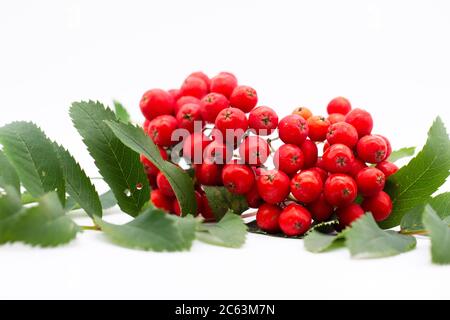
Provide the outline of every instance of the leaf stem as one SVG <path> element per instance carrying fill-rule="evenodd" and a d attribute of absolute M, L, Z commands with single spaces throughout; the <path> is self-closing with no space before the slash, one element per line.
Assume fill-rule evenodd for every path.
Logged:
<path fill-rule="evenodd" d="M 427 235 L 429 234 L 427 230 L 418 230 L 412 231 L 404 230 L 400 230 L 399 232 L 400 234 L 409 235 Z"/>
<path fill-rule="evenodd" d="M 100 231 L 101 231 L 101 228 L 99 226 L 95 225 L 93 226 L 79 226 L 84 230 Z"/>

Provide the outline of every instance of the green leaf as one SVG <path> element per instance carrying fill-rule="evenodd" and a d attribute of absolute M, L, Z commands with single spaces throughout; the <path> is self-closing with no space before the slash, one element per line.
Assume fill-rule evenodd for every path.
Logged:
<path fill-rule="evenodd" d="M 15 169 L 12 165 L 8 159 L 0 149 L 0 186 L 4 187 L 8 186 L 12 186 L 13 187 L 20 193 L 20 180 Z"/>
<path fill-rule="evenodd" d="M 107 121 L 107 125 L 111 128 L 114 133 L 123 143 L 136 152 L 145 156 L 164 174 L 172 187 L 179 202 L 183 215 L 196 213 L 197 205 L 195 195 L 194 183 L 187 173 L 182 170 L 181 168 L 174 164 L 164 160 L 161 156 L 158 148 L 153 142 L 148 135 L 145 134 L 142 128 L 128 124 L 112 121 Z"/>
<path fill-rule="evenodd" d="M 42 196 L 48 192 L 57 191 L 60 200 L 63 204 L 65 200 L 65 183 L 61 167 L 52 143 L 41 130 L 35 124 L 28 122 L 14 122 L 0 128 L 0 143 L 3 144 L 4 152 L 16 170 L 23 185 L 32 196 L 37 197 Z"/>
<path fill-rule="evenodd" d="M 197 239 L 206 243 L 221 246 L 233 248 L 239 248 L 245 243 L 247 228 L 242 218 L 229 210 L 219 222 L 211 224 L 204 224 L 200 225 L 197 233 Z"/>
<path fill-rule="evenodd" d="M 179 251 L 191 249 L 192 242 L 195 237 L 196 220 L 192 217 L 183 218 L 171 216 L 159 209 L 151 208 L 141 214 L 132 221 L 123 225 L 116 225 L 108 223 L 94 216 L 96 224 L 100 226 L 104 233 L 114 242 L 125 247 L 156 251 Z"/>
<path fill-rule="evenodd" d="M 351 228 L 347 230 L 345 234 L 346 240 L 346 245 L 350 251 L 353 258 L 377 258 L 397 255 L 414 249 L 416 245 L 416 240 L 413 236 L 407 235 L 403 235 L 393 231 L 386 231 L 379 228 L 371 213 L 366 213 L 364 216 L 352 223 Z"/>
<path fill-rule="evenodd" d="M 390 156 L 388 160 L 388 161 L 393 162 L 395 162 L 399 160 L 404 158 L 411 157 L 415 154 L 416 147 L 406 147 L 401 149 L 393 151 Z"/>
<path fill-rule="evenodd" d="M 309 252 L 318 253 L 338 248 L 345 247 L 345 231 L 340 233 L 331 235 L 322 233 L 318 231 L 314 230 L 307 234 L 304 238 L 304 243 L 305 249 L 309 251 Z"/>
<path fill-rule="evenodd" d="M 0 198 L 0 244 L 5 243 L 12 240 L 12 227 L 16 221 L 17 216 L 23 208 L 20 195 L 15 187 L 9 186 L 4 187 L 5 192 Z"/>
<path fill-rule="evenodd" d="M 100 195 L 100 199 L 101 205 L 104 210 L 109 209 L 117 205 L 117 199 L 116 199 L 112 190 L 110 190 L 104 193 L 105 194 Z"/>
<path fill-rule="evenodd" d="M 80 102 L 73 103 L 70 112 L 74 124 L 81 136 L 106 183 L 110 186 L 121 209 L 125 212 L 133 216 L 137 216 L 140 212 L 143 206 L 149 199 L 150 190 L 148 180 L 138 154 L 123 144 L 114 134 L 106 124 L 104 120 L 116 120 L 114 113 L 109 109 L 97 102 Z"/>
<path fill-rule="evenodd" d="M 218 222 L 230 209 L 236 214 L 240 214 L 248 209 L 248 204 L 245 196 L 232 194 L 225 187 L 207 186 L 202 186 L 208 199 L 208 202 L 213 213 Z"/>
<path fill-rule="evenodd" d="M 401 221 L 401 227 L 402 233 L 425 233 L 425 228 L 422 222 L 426 204 L 422 204 L 411 210 L 404 215 Z M 428 204 L 433 208 L 440 218 L 444 220 L 450 217 L 450 191 L 439 195 L 429 200 Z"/>
<path fill-rule="evenodd" d="M 389 179 L 386 187 L 386 191 L 391 197 L 393 201 L 393 210 L 389 218 L 379 224 L 382 228 L 386 229 L 398 226 L 406 213 L 416 207 L 428 201 L 430 197 L 445 181 L 449 174 L 450 166 L 450 142 L 444 124 L 439 116 L 435 121 L 428 134 L 428 141 L 420 153 L 405 166 Z"/>
<path fill-rule="evenodd" d="M 93 184 L 84 171 L 69 152 L 63 147 L 55 143 L 55 149 L 57 152 L 62 168 L 66 183 L 66 189 L 71 198 L 91 217 L 95 215 L 101 217 L 102 215 L 102 208 L 98 194 Z"/>
<path fill-rule="evenodd" d="M 428 231 L 431 239 L 431 251 L 432 259 L 433 263 L 440 264 L 450 264 L 450 229 L 447 222 L 442 221 L 441 219 L 433 209 L 431 206 L 427 205 L 424 212 L 423 219 L 423 223 Z"/>
<path fill-rule="evenodd" d="M 119 102 L 115 100 L 112 102 L 114 103 L 115 113 L 118 120 L 126 123 L 130 122 L 130 118 L 131 120 L 129 113 L 125 107 Z"/>

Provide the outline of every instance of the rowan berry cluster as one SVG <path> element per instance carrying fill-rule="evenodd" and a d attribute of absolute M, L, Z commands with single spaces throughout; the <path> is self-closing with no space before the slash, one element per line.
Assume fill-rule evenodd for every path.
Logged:
<path fill-rule="evenodd" d="M 165 159 L 178 163 L 177 155 L 180 150 L 185 164 L 194 169 L 198 212 L 207 220 L 215 220 L 202 186 L 225 186 L 231 193 L 245 196 L 250 207 L 258 209 L 256 217 L 258 226 L 268 232 L 282 232 L 289 236 L 297 236 L 305 233 L 311 226 L 313 221 L 322 222 L 336 217 L 339 221 L 339 228 L 345 228 L 366 212 L 371 212 L 377 222 L 386 219 L 392 211 L 392 201 L 384 190 L 386 179 L 399 169 L 387 160 L 392 151 L 389 140 L 383 136 L 372 134 L 373 120 L 368 112 L 358 108 L 352 109 L 350 102 L 342 96 L 331 100 L 327 107 L 328 116 L 316 116 L 306 107 L 296 108 L 293 113 L 279 120 L 275 110 L 266 106 L 258 106 L 258 93 L 249 86 L 239 85 L 235 76 L 227 72 L 220 73 L 211 79 L 202 72 L 195 72 L 187 77 L 180 88 L 167 91 L 156 89 L 149 90 L 142 97 L 140 107 L 145 118 L 144 129 L 160 149 L 161 156 Z M 154 205 L 171 213 L 180 214 L 180 208 L 168 180 L 147 158 L 141 157 L 153 189 L 151 199 Z M 323 152 L 319 152 L 319 144 L 323 144 Z"/>

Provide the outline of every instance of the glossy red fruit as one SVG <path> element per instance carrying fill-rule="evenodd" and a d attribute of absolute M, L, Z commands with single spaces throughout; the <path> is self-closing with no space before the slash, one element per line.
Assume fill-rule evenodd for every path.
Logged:
<path fill-rule="evenodd" d="M 382 161 L 376 165 L 376 168 L 380 170 L 384 173 L 386 178 L 387 178 L 394 174 L 399 170 L 398 166 L 391 162 L 387 161 Z"/>
<path fill-rule="evenodd" d="M 168 212 L 172 212 L 172 198 L 165 196 L 159 189 L 151 190 L 151 194 L 150 199 L 153 205 L 158 208 L 164 210 Z"/>
<path fill-rule="evenodd" d="M 327 152 L 325 151 L 329 149 L 330 145 L 331 144 L 327 141 L 325 141 L 323 145 L 323 153 Z"/>
<path fill-rule="evenodd" d="M 245 196 L 248 204 L 250 208 L 259 208 L 263 203 L 263 201 L 258 192 L 257 188 L 253 187 Z"/>
<path fill-rule="evenodd" d="M 222 180 L 224 185 L 231 193 L 238 194 L 245 194 L 249 192 L 254 186 L 255 182 L 255 177 L 253 172 L 251 168 L 246 165 L 233 163 L 225 165 L 222 171 Z"/>
<path fill-rule="evenodd" d="M 270 204 L 276 204 L 285 200 L 288 195 L 290 191 L 290 179 L 286 174 L 281 171 L 277 170 L 266 170 L 257 177 L 257 186 L 258 192 L 264 201 Z"/>
<path fill-rule="evenodd" d="M 333 207 L 329 204 L 326 201 L 325 197 L 322 193 L 319 198 L 307 206 L 308 209 L 312 215 L 313 219 L 317 222 L 320 222 L 325 221 L 329 219 L 333 213 Z"/>
<path fill-rule="evenodd" d="M 247 113 L 251 111 L 256 105 L 258 101 L 257 91 L 248 86 L 237 86 L 233 91 L 230 97 L 230 103 L 233 107 L 241 109 L 243 112 Z"/>
<path fill-rule="evenodd" d="M 332 124 L 338 123 L 341 122 L 345 122 L 345 115 L 338 113 L 332 113 L 334 114 L 330 114 L 327 118 L 331 125 Z"/>
<path fill-rule="evenodd" d="M 318 173 L 321 178 L 323 183 L 327 180 L 328 176 L 328 172 L 323 169 L 319 167 L 313 167 L 303 171 L 313 171 L 317 173 Z"/>
<path fill-rule="evenodd" d="M 353 203 L 345 207 L 339 208 L 336 212 L 339 221 L 339 225 L 340 229 L 343 229 L 349 226 L 355 221 L 364 215 L 364 211 L 361 207 L 360 205 L 356 204 Z"/>
<path fill-rule="evenodd" d="M 344 115 L 348 114 L 352 108 L 350 103 L 349 100 L 343 97 L 336 97 L 330 101 L 327 107 L 327 110 L 328 114 L 334 114 L 336 113 Z"/>
<path fill-rule="evenodd" d="M 201 194 L 197 191 L 195 191 L 195 195 L 197 206 L 197 208 L 196 215 L 200 214 L 202 210 L 202 199 Z M 181 208 L 177 199 L 175 197 L 172 203 L 172 211 L 175 215 L 180 216 L 181 216 Z"/>
<path fill-rule="evenodd" d="M 236 77 L 230 73 L 226 72 L 221 72 L 216 76 L 211 79 L 210 86 L 210 91 L 222 94 L 226 97 L 229 98 L 232 93 L 235 88 L 236 88 L 238 83 Z"/>
<path fill-rule="evenodd" d="M 196 104 L 201 105 L 201 100 L 195 97 L 189 96 L 181 96 L 176 102 L 174 106 L 174 111 L 175 115 L 176 115 L 182 106 L 189 103 L 190 104 Z"/>
<path fill-rule="evenodd" d="M 382 221 L 388 218 L 392 211 L 393 206 L 392 201 L 389 195 L 386 192 L 382 191 L 374 196 L 370 197 L 364 199 L 361 205 L 363 209 L 367 212 L 371 212 L 373 216 L 376 221 Z"/>
<path fill-rule="evenodd" d="M 222 166 L 208 160 L 205 160 L 203 163 L 195 165 L 195 175 L 197 182 L 202 185 L 213 186 L 222 185 Z"/>
<path fill-rule="evenodd" d="M 230 106 L 228 99 L 224 95 L 217 93 L 208 93 L 201 101 L 201 111 L 202 117 L 205 121 L 210 123 L 214 123 L 217 116 L 221 111 Z"/>
<path fill-rule="evenodd" d="M 215 215 L 214 214 L 209 204 L 209 203 L 208 199 L 204 193 L 202 193 L 201 196 L 202 204 L 201 206 L 202 210 L 201 214 L 207 223 L 208 222 L 212 222 L 216 221 Z"/>
<path fill-rule="evenodd" d="M 330 123 L 325 117 L 319 116 L 311 116 L 307 121 L 308 126 L 309 130 L 308 137 L 313 141 L 318 141 L 320 142 L 325 140 L 327 135 L 328 129 L 330 127 Z"/>
<path fill-rule="evenodd" d="M 306 120 L 308 120 L 312 115 L 312 114 L 311 110 L 305 107 L 296 107 L 292 113 L 292 114 L 296 114 L 301 116 L 302 117 Z"/>
<path fill-rule="evenodd" d="M 157 189 L 158 188 L 157 186 L 156 179 L 156 175 L 151 174 L 147 174 L 147 176 L 151 190 Z"/>
<path fill-rule="evenodd" d="M 198 77 L 192 76 L 190 76 L 185 79 L 180 89 L 180 94 L 183 96 L 192 96 L 200 99 L 208 93 L 208 86 L 206 82 L 202 79 Z"/>
<path fill-rule="evenodd" d="M 326 137 L 330 145 L 337 144 L 343 144 L 349 147 L 349 148 L 353 148 L 357 144 L 358 140 L 358 133 L 355 128 L 351 125 L 345 122 L 340 122 L 333 124 L 329 127 L 328 132 Z"/>
<path fill-rule="evenodd" d="M 356 108 L 346 115 L 345 122 L 346 122 L 350 124 L 357 130 L 359 137 L 360 138 L 366 135 L 370 135 L 373 128 L 373 120 L 371 115 L 367 111 L 357 108 Z"/>
<path fill-rule="evenodd" d="M 175 194 L 168 180 L 164 175 L 162 172 L 159 172 L 156 179 L 157 185 L 159 189 L 165 196 L 169 197 L 173 197 L 176 195 Z"/>
<path fill-rule="evenodd" d="M 349 175 L 353 177 L 357 177 L 356 176 L 362 169 L 367 168 L 367 165 L 359 159 L 357 158 L 355 158 L 351 165 L 351 167 L 349 171 L 348 172 Z"/>
<path fill-rule="evenodd" d="M 310 168 L 316 166 L 316 165 L 318 158 L 318 149 L 316 143 L 315 143 L 308 139 L 308 140 L 304 141 L 304 143 L 300 147 L 303 153 L 304 157 L 304 167 L 305 169 Z"/>
<path fill-rule="evenodd" d="M 162 115 L 153 119 L 149 124 L 148 131 L 148 135 L 152 138 L 153 142 L 159 146 L 168 147 L 172 146 L 177 141 L 172 141 L 172 134 L 177 128 L 177 121 L 174 116 L 166 115 Z"/>
<path fill-rule="evenodd" d="M 278 117 L 274 110 L 268 107 L 264 106 L 259 106 L 250 112 L 248 121 L 250 129 L 255 133 L 259 135 L 269 135 L 277 128 L 278 124 Z"/>
<path fill-rule="evenodd" d="M 200 129 L 203 125 L 203 122 L 201 114 L 201 108 L 198 104 L 194 104 L 186 104 L 181 107 L 177 114 L 176 118 L 178 123 L 178 127 L 185 129 L 192 133 L 194 130 L 194 126 L 195 122 L 198 122 Z"/>
<path fill-rule="evenodd" d="M 356 176 L 356 180 L 359 192 L 364 196 L 373 196 L 383 190 L 385 185 L 385 177 L 384 173 L 380 170 L 376 168 L 372 167 L 368 167 L 361 170 Z"/>
<path fill-rule="evenodd" d="M 140 158 L 141 163 L 144 165 L 144 168 L 147 174 L 152 175 L 157 175 L 159 171 L 159 169 L 148 159 L 143 155 L 141 155 Z M 166 160 L 168 159 L 168 155 L 166 150 L 163 148 L 158 146 L 160 154 L 163 159 Z"/>
<path fill-rule="evenodd" d="M 142 127 L 143 127 L 144 132 L 148 133 L 146 132 L 148 132 L 148 128 L 150 121 L 151 120 L 146 119 L 145 120 Z"/>
<path fill-rule="evenodd" d="M 141 111 L 145 118 L 151 120 L 159 116 L 164 115 L 169 115 L 173 114 L 174 110 L 174 101 L 171 95 L 166 91 L 159 89 L 153 89 L 144 93 L 140 101 L 140 107 Z"/>
<path fill-rule="evenodd" d="M 203 157 L 204 152 L 206 147 L 213 141 L 200 132 L 195 132 L 185 138 L 183 144 L 183 157 L 191 163 L 197 164 L 202 163 Z"/>
<path fill-rule="evenodd" d="M 388 140 L 385 136 L 379 135 L 375 135 L 379 137 L 380 137 L 385 141 L 387 148 L 386 156 L 384 160 L 388 159 L 392 153 L 392 147 L 390 142 L 389 139 Z"/>
<path fill-rule="evenodd" d="M 298 236 L 303 234 L 308 231 L 311 225 L 312 221 L 311 215 L 307 209 L 302 206 L 298 204 L 292 203 L 283 209 L 279 217 L 279 224 L 280 228 L 285 235 L 292 236 Z"/>
<path fill-rule="evenodd" d="M 324 188 L 324 195 L 326 200 L 329 204 L 333 206 L 342 207 L 346 206 L 350 204 L 356 199 L 358 191 L 356 182 L 353 178 L 347 175 L 343 174 L 333 174 L 328 177 L 325 183 Z"/>
<path fill-rule="evenodd" d="M 256 221 L 259 228 L 269 233 L 275 233 L 280 231 L 279 223 L 279 217 L 282 211 L 278 206 L 270 204 L 262 204 L 260 208 L 258 209 L 256 217 Z"/>
<path fill-rule="evenodd" d="M 305 170 L 295 175 L 291 181 L 290 186 L 291 191 L 294 197 L 299 201 L 305 203 L 310 203 L 318 199 L 321 194 L 323 190 L 323 182 L 319 174 L 315 171 L 309 170 Z"/>
<path fill-rule="evenodd" d="M 327 149 L 322 158 L 324 167 L 326 170 L 332 173 L 348 173 L 351 169 L 352 164 L 355 159 L 354 155 L 352 151 L 348 146 L 341 144 L 334 144 Z"/>
<path fill-rule="evenodd" d="M 207 89 L 209 90 L 210 84 L 210 79 L 205 73 L 201 71 L 199 71 L 191 73 L 188 77 L 196 77 L 202 79 L 206 84 L 207 85 Z"/>
<path fill-rule="evenodd" d="M 304 156 L 301 148 L 295 145 L 291 144 L 283 144 L 275 153 L 273 159 L 274 164 L 276 169 L 280 170 L 284 172 L 289 175 L 293 174 L 297 172 L 303 168 L 304 162 Z"/>
<path fill-rule="evenodd" d="M 232 137 L 239 138 L 244 134 L 248 127 L 248 121 L 243 111 L 239 109 L 230 107 L 223 110 L 219 113 L 215 121 L 215 127 L 222 133 L 223 137 L 227 138 L 231 136 Z"/>
<path fill-rule="evenodd" d="M 167 91 L 169 92 L 168 93 L 172 96 L 174 102 L 178 100 L 181 96 L 180 94 L 180 90 L 178 89 L 171 89 Z"/>
<path fill-rule="evenodd" d="M 218 164 L 224 164 L 228 163 L 231 159 L 233 155 L 233 151 L 231 148 L 227 148 L 227 147 L 223 142 L 216 140 L 207 145 L 204 151 L 204 159 Z"/>
<path fill-rule="evenodd" d="M 270 154 L 270 148 L 266 140 L 263 139 L 258 136 L 247 136 L 241 144 L 239 148 L 239 153 L 241 158 L 244 162 L 250 165 L 259 166 L 265 163 L 267 159 Z"/>
<path fill-rule="evenodd" d="M 306 120 L 300 116 L 295 114 L 293 114 L 285 117 L 280 121 L 278 126 L 279 132 L 279 136 L 282 141 L 287 144 L 293 144 L 298 146 L 302 146 L 306 139 L 308 135 L 308 126 Z"/>
<path fill-rule="evenodd" d="M 386 159 L 387 151 L 387 146 L 383 138 L 373 135 L 367 135 L 360 139 L 358 143 L 356 148 L 358 156 L 360 159 L 368 163 L 377 163 L 381 162 Z"/>

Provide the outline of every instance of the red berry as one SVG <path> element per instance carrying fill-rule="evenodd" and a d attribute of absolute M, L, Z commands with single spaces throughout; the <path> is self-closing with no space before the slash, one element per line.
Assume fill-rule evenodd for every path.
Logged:
<path fill-rule="evenodd" d="M 328 129 L 330 127 L 330 123 L 325 117 L 319 116 L 311 116 L 307 121 L 308 126 L 309 130 L 308 137 L 313 141 L 323 141 L 325 140 L 327 135 Z"/>
<path fill-rule="evenodd" d="M 205 149 L 212 141 L 206 136 L 200 132 L 195 132 L 185 138 L 183 144 L 183 157 L 187 159 L 191 163 L 197 164 L 202 162 L 203 158 L 203 154 Z"/>
<path fill-rule="evenodd" d="M 192 96 L 200 99 L 205 95 L 208 93 L 208 86 L 206 82 L 202 79 L 198 77 L 192 76 L 188 76 L 185 80 L 180 89 L 180 94 L 183 96 Z"/>
<path fill-rule="evenodd" d="M 364 161 L 370 163 L 378 163 L 385 160 L 387 153 L 387 147 L 384 139 L 378 136 L 372 135 L 363 136 L 359 141 L 357 145 L 357 153 L 359 158 Z"/>
<path fill-rule="evenodd" d="M 201 214 L 207 223 L 208 222 L 212 222 L 216 221 L 215 215 L 214 214 L 209 204 L 208 197 L 207 199 L 206 194 L 202 193 L 201 196 L 202 204 L 201 206 L 202 210 Z"/>
<path fill-rule="evenodd" d="M 270 148 L 267 142 L 263 139 L 258 136 L 247 136 L 239 147 L 239 153 L 244 162 L 248 164 L 253 165 L 259 166 L 265 163 L 267 159 L 270 154 Z"/>
<path fill-rule="evenodd" d="M 268 107 L 264 106 L 260 106 L 250 111 L 248 122 L 249 122 L 249 126 L 256 134 L 261 135 L 269 135 L 277 128 L 278 124 L 278 117 L 274 110 Z"/>
<path fill-rule="evenodd" d="M 315 166 L 317 162 L 318 158 L 318 149 L 316 143 L 315 143 L 308 139 L 301 145 L 301 149 L 303 153 L 304 157 L 304 168 L 309 168 Z"/>
<path fill-rule="evenodd" d="M 352 151 L 348 146 L 341 144 L 334 144 L 327 149 L 322 158 L 323 160 L 323 164 L 326 170 L 333 173 L 346 173 L 350 171 L 352 167 L 352 164 L 355 159 L 354 155 Z"/>
<path fill-rule="evenodd" d="M 175 115 L 176 115 L 183 105 L 188 104 L 196 104 L 201 105 L 201 100 L 195 97 L 189 96 L 181 96 L 176 102 L 174 107 L 174 111 Z"/>
<path fill-rule="evenodd" d="M 349 148 L 353 148 L 357 144 L 358 140 L 358 133 L 355 128 L 351 125 L 345 122 L 340 122 L 333 124 L 329 127 L 327 135 L 327 140 L 331 145 L 336 144 L 343 144 L 349 147 Z"/>
<path fill-rule="evenodd" d="M 153 205 L 157 208 L 170 212 L 172 211 L 172 200 L 171 198 L 164 195 L 159 189 L 156 189 L 151 191 L 151 195 L 150 199 Z"/>
<path fill-rule="evenodd" d="M 311 215 L 307 209 L 300 205 L 295 203 L 293 203 L 284 208 L 279 217 L 279 225 L 282 231 L 285 235 L 292 236 L 298 236 L 303 234 L 308 231 L 311 225 L 312 220 Z"/>
<path fill-rule="evenodd" d="M 207 160 L 201 164 L 195 165 L 195 176 L 197 180 L 201 185 L 213 186 L 222 185 L 222 166 Z"/>
<path fill-rule="evenodd" d="M 338 123 L 340 122 L 344 122 L 345 120 L 345 115 L 338 113 L 332 113 L 334 114 L 330 114 L 327 119 L 332 124 Z"/>
<path fill-rule="evenodd" d="M 157 173 L 156 175 L 151 174 L 147 174 L 147 176 L 151 189 L 152 190 L 157 189 L 156 177 Z"/>
<path fill-rule="evenodd" d="M 230 161 L 233 155 L 233 150 L 230 149 L 232 148 L 227 148 L 227 146 L 223 143 L 217 140 L 216 140 L 212 142 L 207 146 L 206 147 L 204 151 L 204 159 L 219 164 L 224 164 Z"/>
<path fill-rule="evenodd" d="M 153 119 L 149 124 L 148 131 L 148 135 L 152 138 L 153 142 L 159 146 L 169 147 L 173 145 L 176 141 L 172 141 L 172 134 L 177 128 L 177 121 L 174 116 L 166 115 L 162 115 Z"/>
<path fill-rule="evenodd" d="M 302 117 L 306 120 L 307 120 L 312 116 L 312 112 L 308 108 L 304 107 L 297 107 L 292 113 L 292 114 L 296 114 L 301 116 Z"/>
<path fill-rule="evenodd" d="M 288 195 L 290 191 L 290 182 L 289 178 L 286 174 L 281 171 L 275 170 L 266 170 L 260 174 L 257 178 L 257 188 L 260 195 L 263 200 L 268 203 L 272 204 L 276 204 L 285 200 Z"/>
<path fill-rule="evenodd" d="M 304 162 L 304 156 L 302 150 L 298 146 L 291 144 L 284 144 L 276 151 L 273 159 L 275 168 L 284 172 L 289 175 L 293 174 L 297 172 L 303 168 Z"/>
<path fill-rule="evenodd" d="M 345 122 L 346 122 L 352 125 L 357 131 L 360 138 L 366 135 L 370 134 L 373 128 L 373 120 L 371 114 L 366 111 L 358 108 L 351 111 L 346 115 Z"/>
<path fill-rule="evenodd" d="M 280 231 L 279 223 L 279 217 L 282 211 L 278 206 L 270 204 L 264 204 L 257 210 L 256 220 L 258 227 L 263 230 L 270 233 L 275 233 Z"/>
<path fill-rule="evenodd" d="M 282 141 L 287 144 L 293 144 L 298 146 L 302 146 L 306 139 L 308 135 L 308 126 L 306 120 L 299 115 L 293 114 L 294 115 L 289 115 L 280 120 L 278 127 L 279 129 L 279 136 Z"/>
<path fill-rule="evenodd" d="M 357 196 L 357 185 L 354 179 L 347 175 L 343 174 L 333 174 L 328 177 L 325 183 L 324 188 L 324 195 L 326 200 L 330 205 L 340 207 L 347 206 L 355 200 Z"/>
<path fill-rule="evenodd" d="M 382 161 L 376 165 L 376 168 L 380 170 L 384 173 L 386 178 L 387 178 L 394 174 L 399 170 L 398 166 L 391 162 L 386 161 Z"/>
<path fill-rule="evenodd" d="M 392 147 L 390 142 L 385 136 L 379 135 L 375 135 L 379 137 L 380 137 L 385 141 L 387 148 L 386 156 L 385 159 L 388 159 L 392 153 Z"/>
<path fill-rule="evenodd" d="M 319 174 L 315 171 L 309 170 L 305 170 L 295 175 L 291 181 L 290 188 L 292 193 L 297 200 L 304 203 L 310 203 L 318 199 L 322 192 L 323 188 L 323 182 Z"/>
<path fill-rule="evenodd" d="M 255 181 L 255 177 L 253 172 L 251 168 L 245 165 L 232 163 L 225 165 L 222 171 L 222 178 L 224 186 L 232 193 L 237 194 L 245 194 L 249 192 L 253 188 Z"/>
<path fill-rule="evenodd" d="M 381 191 L 382 191 L 385 185 L 385 176 L 383 172 L 373 167 L 369 167 L 364 169 L 363 169 L 357 174 L 356 179 L 357 184 L 359 192 L 364 196 L 371 196 L 375 195 Z"/>
<path fill-rule="evenodd" d="M 323 153 L 327 152 L 325 151 L 329 149 L 330 145 L 331 144 L 327 141 L 325 141 L 323 147 Z"/>
<path fill-rule="evenodd" d="M 258 192 L 257 188 L 252 188 L 245 196 L 248 204 L 250 208 L 259 208 L 263 202 L 263 201 Z"/>
<path fill-rule="evenodd" d="M 364 199 L 361 206 L 367 212 L 371 212 L 373 216 L 376 221 L 382 221 L 388 218 L 392 211 L 393 206 L 392 201 L 389 195 L 386 192 L 382 191 L 374 196 Z"/>
<path fill-rule="evenodd" d="M 210 123 L 214 123 L 217 116 L 222 110 L 229 107 L 229 102 L 227 98 L 223 95 L 218 93 L 210 93 L 204 97 L 201 101 L 201 112 L 203 120 Z"/>
<path fill-rule="evenodd" d="M 317 222 L 320 222 L 325 221 L 329 219 L 333 213 L 333 207 L 327 203 L 323 194 L 321 194 L 319 198 L 313 202 L 308 205 L 308 209 L 312 215 L 314 220 Z"/>
<path fill-rule="evenodd" d="M 157 175 L 159 171 L 159 169 L 148 159 L 143 155 L 141 155 L 140 158 L 141 163 L 144 165 L 145 170 L 147 174 L 152 175 Z M 168 159 L 168 155 L 166 150 L 161 147 L 158 147 L 159 149 L 160 154 L 163 159 L 166 160 Z"/>
<path fill-rule="evenodd" d="M 231 74 L 226 72 L 224 72 L 220 73 L 211 79 L 210 87 L 210 91 L 222 94 L 226 97 L 230 97 L 230 96 L 237 85 L 237 80 L 235 76 Z"/>
<path fill-rule="evenodd" d="M 256 106 L 258 99 L 256 91 L 252 88 L 248 86 L 237 86 L 233 91 L 230 97 L 230 103 L 233 107 L 241 109 L 243 112 L 248 113 Z"/>
<path fill-rule="evenodd" d="M 192 133 L 193 131 L 194 133 L 194 123 L 198 121 L 200 129 L 202 126 L 202 122 L 201 109 L 199 105 L 190 103 L 191 104 L 186 104 L 181 107 L 178 112 L 176 118 L 178 123 L 178 127 L 181 128 L 185 129 Z"/>
<path fill-rule="evenodd" d="M 325 182 L 328 177 L 328 172 L 323 169 L 319 167 L 313 167 L 306 170 L 309 171 L 313 171 L 317 173 L 318 173 L 322 180 L 322 182 Z"/>
<path fill-rule="evenodd" d="M 215 127 L 222 133 L 223 137 L 227 137 L 227 142 L 229 137 L 239 138 L 244 134 L 248 127 L 248 122 L 244 112 L 239 109 L 230 107 L 223 110 L 219 113 L 215 121 Z"/>
<path fill-rule="evenodd" d="M 145 120 L 142 127 L 143 127 L 144 132 L 148 132 L 148 128 L 150 121 L 151 120 L 146 119 Z"/>
<path fill-rule="evenodd" d="M 330 101 L 327 107 L 327 110 L 328 114 L 332 114 L 336 113 L 344 115 L 348 114 L 352 108 L 350 103 L 349 100 L 343 97 L 336 97 Z"/>
<path fill-rule="evenodd" d="M 211 81 L 209 77 L 203 72 L 199 71 L 191 73 L 188 77 L 196 77 L 201 79 L 206 83 L 207 87 L 208 91 L 209 90 L 210 82 Z"/>
<path fill-rule="evenodd" d="M 357 177 L 356 176 L 362 169 L 367 168 L 367 165 L 359 159 L 355 158 L 351 165 L 350 169 L 347 173 L 353 177 Z"/>
<path fill-rule="evenodd" d="M 173 100 L 173 101 L 177 101 L 181 96 L 180 94 L 180 90 L 178 89 L 171 89 L 167 91 L 169 92 L 168 93 L 172 96 Z"/>
<path fill-rule="evenodd" d="M 172 197 L 176 195 L 175 194 L 168 180 L 164 175 L 162 172 L 159 172 L 156 179 L 157 185 L 159 189 L 164 195 L 168 197 Z"/>
<path fill-rule="evenodd" d="M 167 92 L 163 90 L 159 89 L 153 89 L 144 93 L 143 97 L 141 99 L 140 103 L 140 107 L 141 111 L 145 118 L 151 120 L 159 116 L 164 115 L 169 115 L 173 114 L 174 110 L 174 101 L 171 95 Z"/>
<path fill-rule="evenodd" d="M 195 196 L 197 205 L 197 209 L 196 213 L 197 215 L 201 213 L 202 205 L 202 199 L 201 194 L 197 191 L 195 191 Z M 173 206 L 172 210 L 175 215 L 180 216 L 181 216 L 181 208 L 177 199 L 175 198 L 173 201 L 172 206 Z"/>
<path fill-rule="evenodd" d="M 353 203 L 345 207 L 339 208 L 336 212 L 337 217 L 338 217 L 340 229 L 344 229 L 344 228 L 349 226 L 355 221 L 359 218 L 363 216 L 365 212 L 364 211 L 361 207 L 360 205 L 356 204 Z"/>

